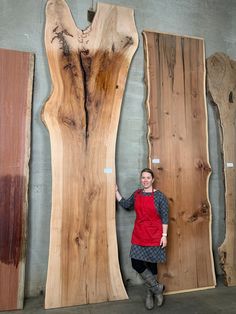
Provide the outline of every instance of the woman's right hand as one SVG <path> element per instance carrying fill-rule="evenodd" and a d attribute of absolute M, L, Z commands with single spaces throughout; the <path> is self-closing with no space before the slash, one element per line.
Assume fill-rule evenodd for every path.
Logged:
<path fill-rule="evenodd" d="M 116 200 L 119 202 L 122 198 L 121 194 L 119 192 L 117 184 L 116 184 L 115 188 L 115 192 Z"/>

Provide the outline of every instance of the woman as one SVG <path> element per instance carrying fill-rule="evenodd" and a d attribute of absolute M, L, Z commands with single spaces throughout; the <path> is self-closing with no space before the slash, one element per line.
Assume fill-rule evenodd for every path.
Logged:
<path fill-rule="evenodd" d="M 154 296 L 157 301 L 157 306 L 161 306 L 163 303 L 163 294 L 164 286 L 157 281 L 157 263 L 162 263 L 166 261 L 166 255 L 165 248 L 167 244 L 168 216 L 168 203 L 164 194 L 158 190 L 153 190 L 154 175 L 152 169 L 146 168 L 141 171 L 140 180 L 142 188 L 135 191 L 128 199 L 124 199 L 119 192 L 117 185 L 116 188 L 116 199 L 123 208 L 127 209 L 134 207 L 136 214 L 136 218 L 132 235 L 130 255 L 131 259 L 132 267 L 140 274 L 148 288 L 146 299 L 146 308 L 151 310 L 154 306 Z"/>

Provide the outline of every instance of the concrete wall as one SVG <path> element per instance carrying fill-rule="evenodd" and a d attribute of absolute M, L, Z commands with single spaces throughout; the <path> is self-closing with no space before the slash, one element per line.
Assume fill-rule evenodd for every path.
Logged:
<path fill-rule="evenodd" d="M 236 37 L 235 33 L 236 25 L 236 1 L 230 0 L 109 0 L 109 3 L 133 7 L 135 11 L 136 24 L 139 32 L 140 38 L 139 48 L 134 58 L 130 71 L 120 119 L 120 124 L 117 142 L 117 152 L 116 159 L 118 183 L 124 196 L 129 196 L 138 185 L 138 177 L 140 169 L 146 165 L 147 152 L 146 133 L 146 115 L 144 107 L 145 95 L 145 87 L 143 81 L 143 46 L 141 32 L 144 29 L 201 37 L 205 38 L 206 50 L 206 57 L 217 51 L 222 51 L 235 58 L 236 52 Z M 28 244 L 26 274 L 26 295 L 31 296 L 36 295 L 45 289 L 48 253 L 51 198 L 51 176 L 49 135 L 41 121 L 40 116 L 41 109 L 50 92 L 50 79 L 43 41 L 44 23 L 44 11 L 46 0 L 0 0 L 0 47 L 10 49 L 34 52 L 36 57 L 33 99 L 32 128 L 32 149 L 30 165 L 29 210 Z M 213 171 L 210 181 L 210 195 L 213 211 L 213 246 L 216 258 L 216 265 L 217 273 L 221 273 L 217 258 L 217 248 L 224 238 L 224 191 L 221 170 L 221 164 L 219 148 L 219 140 L 216 113 L 209 105 L 209 143 L 210 159 Z M 128 255 L 130 246 L 129 242 L 134 218 L 133 213 L 128 213 L 118 208 L 117 213 L 117 228 L 119 244 L 121 268 L 126 283 L 135 284 L 139 282 L 138 278 L 131 268 Z M 91 0 L 67 0 L 78 26 L 83 29 L 88 25 L 87 19 L 87 10 L 91 5 Z"/>

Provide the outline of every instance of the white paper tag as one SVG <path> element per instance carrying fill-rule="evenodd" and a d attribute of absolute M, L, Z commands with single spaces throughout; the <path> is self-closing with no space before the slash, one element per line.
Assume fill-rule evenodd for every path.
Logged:
<path fill-rule="evenodd" d="M 231 162 L 227 162 L 226 165 L 227 168 L 233 168 L 234 166 L 235 165 Z"/>
<path fill-rule="evenodd" d="M 160 159 L 152 159 L 152 163 L 155 164 L 156 164 L 160 163 Z"/>
<path fill-rule="evenodd" d="M 112 168 L 104 168 L 104 173 L 110 174 L 111 172 L 112 174 Z"/>

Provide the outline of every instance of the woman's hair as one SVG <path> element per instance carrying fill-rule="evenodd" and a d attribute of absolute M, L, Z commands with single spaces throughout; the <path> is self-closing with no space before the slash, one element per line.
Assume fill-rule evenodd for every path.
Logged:
<path fill-rule="evenodd" d="M 151 175 L 154 180 L 154 175 L 153 171 L 149 168 L 145 168 L 141 171 L 140 176 L 141 177 L 144 172 L 146 172 L 150 174 L 151 174 Z"/>

